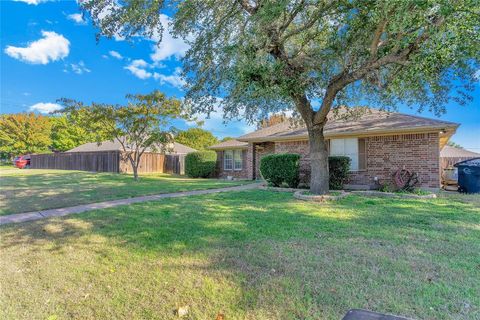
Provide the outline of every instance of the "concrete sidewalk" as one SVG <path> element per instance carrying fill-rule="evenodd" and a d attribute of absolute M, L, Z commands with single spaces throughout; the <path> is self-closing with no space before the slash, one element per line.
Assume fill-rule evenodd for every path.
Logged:
<path fill-rule="evenodd" d="M 107 201 L 69 207 L 31 212 L 0 216 L 0 225 L 10 224 L 36 220 L 52 217 L 57 217 L 84 212 L 97 209 L 102 209 L 142 202 L 162 199 L 209 194 L 233 191 L 240 191 L 258 188 L 261 183 L 252 183 L 244 185 L 233 187 L 200 190 L 152 195 Z"/>

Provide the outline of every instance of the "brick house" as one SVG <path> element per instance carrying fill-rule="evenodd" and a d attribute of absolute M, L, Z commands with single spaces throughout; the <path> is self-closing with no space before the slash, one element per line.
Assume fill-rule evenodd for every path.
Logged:
<path fill-rule="evenodd" d="M 324 131 L 330 155 L 345 155 L 351 158 L 351 169 L 348 188 L 374 188 L 378 182 L 383 183 L 391 182 L 392 176 L 396 170 L 404 168 L 419 173 L 421 188 L 440 188 L 440 151 L 457 129 L 459 124 L 398 113 L 392 113 L 371 109 L 352 119 L 345 120 L 340 116 L 330 116 Z M 247 179 L 261 179 L 259 170 L 260 160 L 264 155 L 275 153 L 297 153 L 301 155 L 300 166 L 300 181 L 308 185 L 310 173 L 308 135 L 305 127 L 287 121 L 241 136 L 236 139 L 220 143 L 210 147 L 218 154 L 217 169 L 219 177 L 231 177 Z"/>

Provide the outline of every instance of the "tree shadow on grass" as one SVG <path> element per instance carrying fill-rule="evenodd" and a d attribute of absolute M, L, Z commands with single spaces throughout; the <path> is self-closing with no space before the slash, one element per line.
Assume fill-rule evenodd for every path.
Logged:
<path fill-rule="evenodd" d="M 79 250 L 90 250 L 99 256 L 109 257 L 113 247 L 146 260 L 160 259 L 163 272 L 174 275 L 178 273 L 193 273 L 193 279 L 184 279 L 185 283 L 198 281 L 208 276 L 215 277 L 240 290 L 229 301 L 234 307 L 220 301 L 208 298 L 195 306 L 199 315 L 222 308 L 253 318 L 339 318 L 350 308 L 364 308 L 422 318 L 454 317 L 468 319 L 479 315 L 479 300 L 472 294 L 479 285 L 475 280 L 475 263 L 480 264 L 477 254 L 480 249 L 480 236 L 478 232 L 480 213 L 478 208 L 468 203 L 449 203 L 443 200 L 397 200 L 350 197 L 336 203 L 321 205 L 292 200 L 291 195 L 264 191 L 248 191 L 235 193 L 210 195 L 143 203 L 106 210 L 100 210 L 59 219 L 52 219 L 3 228 L 2 250 L 30 245 L 39 250 L 50 250 L 52 254 L 60 254 L 66 246 L 73 246 Z M 98 236 L 107 241 L 108 246 L 99 245 L 95 241 Z M 179 287 L 187 291 L 193 290 L 191 286 L 179 283 Z M 449 258 L 455 258 L 456 262 L 449 263 Z"/>
<path fill-rule="evenodd" d="M 172 175 L 158 174 L 147 175 L 138 182 L 133 181 L 133 177 L 125 175 L 104 173 L 75 172 L 68 171 L 56 173 L 44 173 L 20 176 L 2 177 L 2 187 L 0 191 L 0 214 L 4 215 L 59 208 L 71 206 L 139 196 L 166 193 L 215 188 L 234 186 L 238 184 L 220 180 L 194 179 Z"/>

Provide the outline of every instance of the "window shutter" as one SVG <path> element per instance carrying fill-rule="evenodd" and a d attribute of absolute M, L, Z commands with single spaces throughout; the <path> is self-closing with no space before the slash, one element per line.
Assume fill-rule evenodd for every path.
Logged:
<path fill-rule="evenodd" d="M 247 150 L 242 150 L 242 167 L 244 170 L 247 166 L 247 161 L 246 163 L 247 157 Z"/>
<path fill-rule="evenodd" d="M 362 138 L 358 139 L 358 154 L 359 158 L 358 161 L 359 165 L 358 166 L 359 170 L 366 170 L 367 168 L 367 156 L 366 143 L 366 139 Z"/>

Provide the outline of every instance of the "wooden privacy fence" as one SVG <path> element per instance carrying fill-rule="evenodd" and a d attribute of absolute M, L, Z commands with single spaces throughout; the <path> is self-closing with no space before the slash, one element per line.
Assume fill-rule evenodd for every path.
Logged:
<path fill-rule="evenodd" d="M 475 157 L 441 157 L 440 160 L 440 165 L 441 169 L 444 169 L 457 163 L 463 161 L 468 160 L 473 158 Z"/>
<path fill-rule="evenodd" d="M 119 172 L 120 154 L 118 151 L 107 151 L 105 152 L 90 152 L 68 153 L 36 154 L 31 155 L 31 168 L 36 169 L 50 169 L 75 170 L 101 172 Z"/>
<path fill-rule="evenodd" d="M 100 152 L 81 152 L 63 153 L 41 154 L 35 154 L 31 155 L 31 168 L 36 169 L 49 169 L 72 170 L 99 172 L 130 173 L 133 171 L 129 160 L 119 151 L 102 151 Z M 155 172 L 177 174 L 184 174 L 185 155 L 167 155 L 156 153 L 144 153 L 141 158 L 138 170 L 139 173 L 151 173 Z"/>

